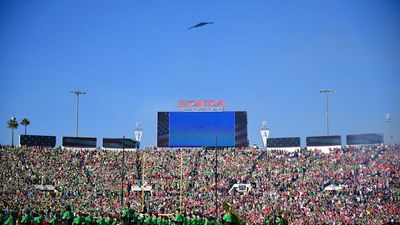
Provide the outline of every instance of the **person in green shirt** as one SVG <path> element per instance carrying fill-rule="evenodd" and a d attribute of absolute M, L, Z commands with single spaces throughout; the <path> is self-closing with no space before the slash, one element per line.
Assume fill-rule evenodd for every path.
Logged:
<path fill-rule="evenodd" d="M 118 222 L 118 218 L 111 218 L 112 220 L 112 225 L 118 225 L 119 223 Z M 133 224 L 135 224 L 134 222 Z"/>
<path fill-rule="evenodd" d="M 149 225 L 152 223 L 152 219 L 150 215 L 146 214 L 144 221 L 144 224 Z"/>
<path fill-rule="evenodd" d="M 132 213 L 132 217 L 130 223 L 131 221 L 131 225 L 137 225 L 138 223 L 138 216 L 134 213 Z"/>
<path fill-rule="evenodd" d="M 208 221 L 208 225 L 216 225 L 217 224 L 215 219 L 211 217 L 209 217 Z"/>
<path fill-rule="evenodd" d="M 234 223 L 233 224 L 234 220 L 234 216 L 229 212 L 227 213 L 223 216 L 223 224 L 226 225 L 233 225 Z"/>
<path fill-rule="evenodd" d="M 150 215 L 151 219 L 150 223 L 151 221 L 151 225 L 156 225 L 157 221 L 157 214 L 152 213 L 152 214 Z"/>
<path fill-rule="evenodd" d="M 152 214 L 151 219 L 151 223 L 152 225 L 156 225 L 157 221 L 157 214 Z"/>
<path fill-rule="evenodd" d="M 81 218 L 81 213 L 78 212 L 76 215 L 76 216 L 73 220 L 72 225 L 82 225 L 83 221 L 84 221 L 82 217 Z"/>
<path fill-rule="evenodd" d="M 264 225 L 271 225 L 272 224 L 271 219 L 268 215 L 265 215 L 264 218 Z"/>
<path fill-rule="evenodd" d="M 52 219 L 51 217 L 50 224 L 53 225 L 57 225 L 57 224 L 59 220 L 59 218 L 56 212 L 53 212 L 52 215 Z"/>
<path fill-rule="evenodd" d="M 204 225 L 211 225 L 211 222 L 207 216 L 204 220 Z"/>
<path fill-rule="evenodd" d="M 15 225 L 15 221 L 14 217 L 15 219 L 15 214 L 17 213 L 13 212 L 11 213 L 9 214 L 11 215 L 9 215 L 4 223 L 4 225 Z"/>
<path fill-rule="evenodd" d="M 197 225 L 197 219 L 195 214 L 192 214 L 192 216 L 189 221 L 189 225 Z"/>
<path fill-rule="evenodd" d="M 143 225 L 144 223 L 145 218 L 143 214 L 141 214 L 138 216 L 138 220 L 137 220 L 139 225 Z"/>
<path fill-rule="evenodd" d="M 98 216 L 97 222 L 96 220 L 97 224 L 98 225 L 104 225 L 105 223 L 104 219 L 100 213 Z"/>
<path fill-rule="evenodd" d="M 72 212 L 71 208 L 68 204 L 65 208 L 65 210 L 63 214 L 62 221 L 63 221 L 63 225 L 72 225 L 72 224 L 74 217 L 73 213 Z"/>
<path fill-rule="evenodd" d="M 164 218 L 164 222 L 163 225 L 170 225 L 171 223 L 170 219 L 168 218 Z"/>
<path fill-rule="evenodd" d="M 197 215 L 197 224 L 200 225 L 204 225 L 205 221 L 204 218 L 199 215 Z"/>
<path fill-rule="evenodd" d="M 130 206 L 130 204 L 128 201 L 126 204 L 126 207 L 123 212 L 121 218 L 122 216 L 122 219 L 123 225 L 131 225 L 131 221 L 133 218 L 133 211 Z"/>
<path fill-rule="evenodd" d="M 92 215 L 90 214 L 86 216 L 85 219 L 85 223 L 84 221 L 85 225 L 94 225 L 94 220 Z"/>
<path fill-rule="evenodd" d="M 183 215 L 177 210 L 175 214 L 174 220 L 172 221 L 174 221 L 176 225 L 183 225 L 184 219 Z"/>
<path fill-rule="evenodd" d="M 28 211 L 24 209 L 22 212 L 23 216 L 22 214 L 21 223 L 21 225 L 29 225 L 31 224 L 31 220 L 29 214 L 29 212 Z"/>
<path fill-rule="evenodd" d="M 288 222 L 286 218 L 282 215 L 282 216 L 277 218 L 276 223 L 278 225 L 288 225 Z"/>
<path fill-rule="evenodd" d="M 159 215 L 156 221 L 156 225 L 164 225 L 165 224 L 165 220 L 160 216 Z"/>
<path fill-rule="evenodd" d="M 40 211 L 38 216 L 34 218 L 33 222 L 34 222 L 35 225 L 42 225 L 44 221 L 44 212 L 42 211 Z"/>
<path fill-rule="evenodd" d="M 111 221 L 110 215 L 107 215 L 104 221 L 105 223 L 105 225 L 111 225 L 112 223 L 112 219 Z"/>

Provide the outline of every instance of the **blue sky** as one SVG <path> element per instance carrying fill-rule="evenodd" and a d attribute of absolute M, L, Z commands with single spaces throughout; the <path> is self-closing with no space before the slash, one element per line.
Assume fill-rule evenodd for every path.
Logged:
<path fill-rule="evenodd" d="M 0 121 L 0 144 L 10 144 L 12 131 L 6 128 L 6 122 L 13 114 L 19 120 L 24 117 L 32 121 L 27 133 L 58 136 L 58 146 L 62 136 L 73 136 L 75 131 L 75 97 L 68 91 L 75 90 L 87 91 L 87 95 L 80 97 L 80 135 L 92 137 L 132 137 L 136 121 L 141 121 L 143 128 L 143 146 L 156 145 L 156 111 L 176 111 L 178 99 L 224 99 L 230 111 L 239 110 L 248 111 L 248 127 L 250 143 L 262 144 L 259 132 L 262 120 L 266 120 L 271 131 L 270 137 L 301 136 L 303 146 L 307 135 L 325 135 L 325 97 L 317 91 L 322 88 L 334 88 L 337 92 L 330 97 L 331 134 L 347 134 L 372 132 L 385 133 L 385 140 L 388 136 L 388 126 L 384 122 L 385 113 L 391 112 L 394 120 L 392 130 L 395 141 L 400 141 L 400 1 L 359 0 L 315 1 L 104 1 L 0 1 Z M 191 30 L 185 29 L 201 21 L 215 21 L 213 25 Z M 22 125 L 15 134 L 23 133 Z"/>

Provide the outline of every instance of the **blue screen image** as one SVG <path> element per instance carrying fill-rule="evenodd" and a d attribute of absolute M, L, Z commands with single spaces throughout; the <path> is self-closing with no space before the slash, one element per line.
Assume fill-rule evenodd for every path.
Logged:
<path fill-rule="evenodd" d="M 235 146 L 235 112 L 171 112 L 169 120 L 170 146 L 178 147 L 193 146 Z"/>

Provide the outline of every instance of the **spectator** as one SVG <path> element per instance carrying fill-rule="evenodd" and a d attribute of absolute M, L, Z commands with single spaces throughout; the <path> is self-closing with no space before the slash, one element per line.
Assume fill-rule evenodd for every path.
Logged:
<path fill-rule="evenodd" d="M 63 150 L 43 148 L 0 148 L 1 161 L 0 166 L 0 208 L 9 213 L 16 208 L 23 207 L 47 209 L 44 215 L 46 222 L 52 220 L 50 211 L 60 211 L 60 205 L 70 205 L 69 210 L 65 209 L 62 218 L 64 224 L 72 225 L 74 218 L 71 207 L 78 212 L 84 212 L 88 215 L 101 214 L 108 215 L 112 224 L 120 211 L 123 220 L 126 209 L 132 209 L 132 217 L 123 223 L 136 223 L 133 211 L 138 212 L 143 208 L 142 197 L 144 197 L 144 206 L 150 213 L 181 214 L 182 225 L 192 220 L 198 223 L 212 222 L 203 217 L 218 218 L 222 213 L 222 202 L 226 201 L 232 204 L 240 216 L 250 224 L 263 224 L 266 218 L 272 223 L 277 223 L 281 215 L 291 224 L 352 223 L 356 224 L 367 223 L 378 224 L 399 222 L 400 178 L 400 157 L 398 145 L 376 145 L 336 149 L 329 154 L 321 154 L 304 149 L 293 154 L 280 151 L 264 152 L 258 149 L 223 149 L 218 154 L 218 169 L 215 168 L 215 152 L 202 149 L 184 149 L 180 151 L 150 150 L 126 152 L 125 173 L 122 173 L 122 153 L 117 151 L 75 150 Z M 251 191 L 231 189 L 234 184 L 251 184 Z M 124 211 L 120 204 L 121 188 L 125 190 L 124 200 L 131 203 Z M 131 191 L 129 187 L 142 186 L 142 181 L 145 186 L 151 187 L 151 191 Z M 24 211 L 21 218 L 15 215 L 8 223 L 26 218 Z M 101 215 L 96 217 L 101 225 L 105 223 Z M 140 215 L 137 222 L 142 224 L 145 219 Z M 56 190 L 48 189 L 43 185 L 52 185 Z M 188 220 L 183 215 L 197 215 Z M 327 187 L 337 188 L 328 192 Z M 155 216 L 157 224 L 160 220 L 159 216 Z M 218 177 L 215 185 L 215 175 L 217 171 Z M 125 176 L 124 183 L 118 182 Z M 85 223 L 94 223 L 94 219 Z M 179 163 L 182 159 L 182 169 Z"/>
<path fill-rule="evenodd" d="M 65 211 L 62 218 L 63 222 L 63 225 L 72 225 L 74 218 L 74 216 L 71 210 L 71 206 L 69 205 L 68 204 L 65 208 Z"/>

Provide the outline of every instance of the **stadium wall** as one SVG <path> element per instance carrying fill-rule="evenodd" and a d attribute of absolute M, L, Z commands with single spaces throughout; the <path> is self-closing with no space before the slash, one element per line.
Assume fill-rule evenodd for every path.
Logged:
<path fill-rule="evenodd" d="M 307 150 L 316 151 L 321 151 L 321 153 L 330 153 L 331 150 L 341 148 L 341 136 L 339 135 L 334 135 L 332 136 L 311 136 L 306 138 L 306 142 Z"/>
<path fill-rule="evenodd" d="M 311 151 L 315 151 L 327 154 L 329 153 L 333 150 L 337 149 L 341 149 L 342 146 L 340 145 L 334 145 L 330 146 L 306 146 L 307 150 Z"/>
<path fill-rule="evenodd" d="M 272 148 L 268 147 L 267 146 L 267 151 L 272 151 L 276 150 L 289 152 L 293 152 L 300 151 L 301 149 L 301 147 L 276 147 L 278 148 L 270 147 Z"/>

